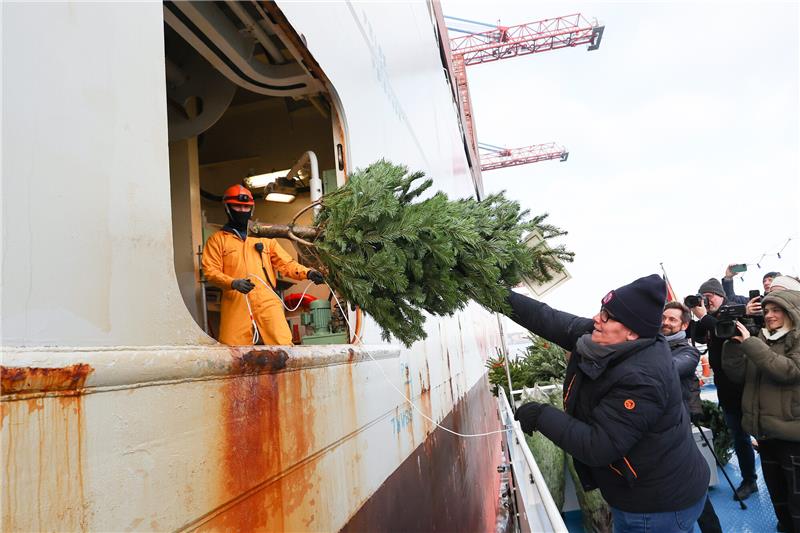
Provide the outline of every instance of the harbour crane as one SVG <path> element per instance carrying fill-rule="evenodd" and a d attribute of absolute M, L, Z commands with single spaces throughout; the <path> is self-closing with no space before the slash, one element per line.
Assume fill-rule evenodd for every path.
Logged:
<path fill-rule="evenodd" d="M 587 51 L 599 49 L 604 29 L 596 20 L 590 21 L 579 13 L 568 15 L 512 26 L 493 25 L 455 17 L 446 16 L 446 20 L 470 24 L 489 29 L 475 32 L 448 25 L 448 30 L 466 34 L 450 39 L 455 79 L 465 119 L 468 139 L 477 153 L 480 148 L 487 157 L 481 157 L 481 171 L 554 159 L 567 160 L 568 152 L 554 143 L 540 144 L 514 149 L 503 148 L 477 142 L 474 120 L 466 70 L 467 66 L 480 64 L 563 48 L 588 45 Z"/>

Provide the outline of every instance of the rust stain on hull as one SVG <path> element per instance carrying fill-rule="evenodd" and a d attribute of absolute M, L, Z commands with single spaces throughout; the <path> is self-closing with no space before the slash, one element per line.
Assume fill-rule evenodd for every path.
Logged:
<path fill-rule="evenodd" d="M 253 349 L 240 354 L 237 350 L 233 354 L 233 362 L 232 369 L 234 374 L 273 373 L 285 369 L 289 357 L 287 351 L 280 349 Z"/>
<path fill-rule="evenodd" d="M 4 398 L 0 405 L 0 432 L 2 436 L 3 462 L 2 531 L 62 530 L 79 531 L 88 530 L 88 503 L 85 492 L 85 418 L 82 391 L 87 378 L 93 370 L 88 364 L 77 364 L 60 368 L 18 367 L 2 367 L 2 391 Z M 51 396 L 41 396 L 41 392 L 56 392 Z M 29 393 L 34 393 L 34 397 L 25 397 Z"/>
<path fill-rule="evenodd" d="M 78 391 L 82 389 L 88 376 L 93 370 L 90 365 L 81 363 L 64 367 L 53 368 L 39 367 L 0 367 L 0 382 L 3 395 L 19 393 L 48 392 L 57 391 Z"/>
<path fill-rule="evenodd" d="M 347 532 L 382 531 L 494 531 L 500 478 L 495 470 L 499 460 L 500 434 L 483 438 L 459 438 L 437 428 L 388 478 L 341 530 Z M 495 403 L 483 380 L 479 380 L 441 424 L 460 432 L 477 433 L 498 429 Z"/>
<path fill-rule="evenodd" d="M 311 454 L 315 446 L 314 425 L 314 411 L 310 397 L 314 388 L 313 372 L 283 371 L 289 358 L 285 350 L 249 350 L 241 355 L 234 351 L 234 372 L 240 374 L 227 381 L 222 390 L 222 417 L 221 442 L 215 444 L 220 450 L 221 461 L 216 490 L 224 504 L 208 519 L 194 527 L 198 530 L 251 531 L 284 531 L 295 527 L 288 520 L 302 504 L 304 496 L 313 489 L 314 464 L 302 464 L 296 468 L 291 467 Z M 286 476 L 290 469 L 291 483 Z"/>

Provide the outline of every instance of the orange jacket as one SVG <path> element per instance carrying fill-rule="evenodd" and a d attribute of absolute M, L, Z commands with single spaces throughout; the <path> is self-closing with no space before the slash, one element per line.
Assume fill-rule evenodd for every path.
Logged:
<path fill-rule="evenodd" d="M 204 274 L 208 281 L 222 289 L 221 316 L 219 342 L 231 345 L 247 345 L 252 343 L 253 333 L 245 295 L 231 288 L 233 279 L 248 278 L 256 285 L 247 295 L 260 335 L 266 345 L 292 345 L 291 332 L 287 324 L 280 299 L 270 287 L 264 285 L 257 277 L 274 287 L 277 280 L 276 271 L 287 277 L 298 280 L 306 279 L 309 269 L 296 262 L 275 239 L 248 237 L 243 241 L 235 234 L 221 230 L 210 236 L 203 250 L 202 263 Z M 263 251 L 259 254 L 255 245 L 259 242 L 263 244 Z"/>

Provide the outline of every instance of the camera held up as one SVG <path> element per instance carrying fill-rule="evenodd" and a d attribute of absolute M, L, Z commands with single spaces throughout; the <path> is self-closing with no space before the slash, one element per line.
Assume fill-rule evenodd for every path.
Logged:
<path fill-rule="evenodd" d="M 700 294 L 695 294 L 697 295 L 692 295 L 686 296 L 684 300 L 684 304 L 691 309 L 692 308 L 700 306 L 702 302 L 707 308 L 709 304 L 708 299 L 704 297 Z"/>
<path fill-rule="evenodd" d="M 738 335 L 738 331 L 736 325 L 737 321 L 743 324 L 747 329 L 751 335 L 758 335 L 760 327 L 754 318 L 746 316 L 746 304 L 725 304 L 718 309 L 717 316 L 718 321 L 715 327 L 714 332 L 715 336 L 722 339 L 728 339 Z"/>

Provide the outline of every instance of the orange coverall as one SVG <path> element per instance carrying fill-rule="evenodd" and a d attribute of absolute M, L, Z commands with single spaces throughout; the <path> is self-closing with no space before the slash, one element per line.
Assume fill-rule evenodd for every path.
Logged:
<path fill-rule="evenodd" d="M 209 237 L 203 251 L 202 264 L 205 277 L 213 284 L 222 288 L 221 317 L 219 341 L 229 345 L 252 345 L 253 331 L 244 294 L 232 289 L 231 284 L 234 279 L 249 278 L 256 286 L 247 295 L 260 336 L 266 345 L 292 345 L 292 335 L 286 320 L 281 301 L 272 289 L 264 285 L 256 276 L 266 281 L 274 287 L 276 283 L 276 270 L 283 275 L 296 280 L 305 280 L 309 269 L 296 262 L 274 239 L 248 237 L 243 241 L 235 234 L 220 230 Z M 258 242 L 263 243 L 263 251 L 259 254 L 255 246 Z"/>

